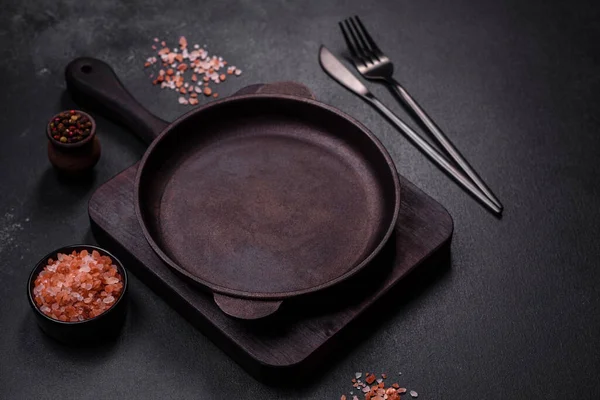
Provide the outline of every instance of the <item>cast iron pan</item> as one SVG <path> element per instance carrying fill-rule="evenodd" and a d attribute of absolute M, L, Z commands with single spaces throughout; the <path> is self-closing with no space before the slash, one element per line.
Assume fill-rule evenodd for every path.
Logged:
<path fill-rule="evenodd" d="M 384 147 L 363 125 L 336 109 L 309 98 L 279 94 L 238 94 L 194 109 L 170 124 L 149 113 L 124 88 L 111 68 L 103 62 L 92 58 L 79 58 L 70 63 L 65 71 L 68 88 L 81 100 L 93 100 L 104 107 L 110 116 L 124 123 L 150 144 L 139 165 L 135 186 L 135 207 L 144 235 L 155 252 L 174 270 L 212 292 L 216 303 L 226 314 L 243 319 L 256 319 L 274 313 L 286 298 L 312 293 L 338 283 L 358 272 L 380 251 L 393 231 L 400 205 L 400 188 L 394 164 Z M 312 95 L 301 85 L 295 85 L 304 96 Z M 266 85 L 262 91 L 273 91 L 277 86 Z M 260 86 L 245 89 L 252 93 Z"/>

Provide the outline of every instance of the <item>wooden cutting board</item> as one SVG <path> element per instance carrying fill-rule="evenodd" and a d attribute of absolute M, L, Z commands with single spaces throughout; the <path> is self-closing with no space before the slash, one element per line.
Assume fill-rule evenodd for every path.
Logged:
<path fill-rule="evenodd" d="M 133 184 L 137 165 L 133 165 L 100 187 L 89 201 L 89 214 L 94 234 L 101 244 L 119 257 L 127 269 L 138 277 L 218 346 L 258 379 L 284 379 L 291 374 L 295 377 L 316 367 L 330 365 L 331 355 L 338 349 L 348 352 L 348 343 L 360 337 L 359 333 L 373 329 L 368 311 L 377 309 L 377 315 L 391 312 L 415 284 L 411 280 L 415 273 L 406 279 L 408 273 L 416 268 L 431 275 L 449 264 L 449 244 L 453 230 L 453 220 L 444 208 L 401 176 L 402 202 L 395 233 L 381 255 L 363 272 L 349 281 L 322 294 L 287 302 L 278 313 L 268 319 L 251 322 L 232 319 L 221 312 L 208 294 L 189 284 L 173 272 L 155 255 L 143 236 L 135 215 L 133 201 Z M 392 295 L 386 295 L 395 286 L 401 288 Z M 411 283 L 407 285 L 397 285 L 404 280 Z"/>

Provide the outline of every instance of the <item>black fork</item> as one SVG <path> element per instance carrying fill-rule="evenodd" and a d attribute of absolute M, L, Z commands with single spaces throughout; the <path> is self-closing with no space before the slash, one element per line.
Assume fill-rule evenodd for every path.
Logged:
<path fill-rule="evenodd" d="M 370 80 L 383 81 L 391 91 L 397 94 L 403 101 L 417 116 L 430 132 L 440 145 L 465 173 L 481 190 L 492 202 L 502 209 L 502 204 L 473 169 L 443 132 L 427 114 L 402 85 L 393 78 L 394 67 L 392 62 L 380 49 L 357 15 L 339 23 L 339 25 L 351 56 L 351 60 L 362 76 Z"/>

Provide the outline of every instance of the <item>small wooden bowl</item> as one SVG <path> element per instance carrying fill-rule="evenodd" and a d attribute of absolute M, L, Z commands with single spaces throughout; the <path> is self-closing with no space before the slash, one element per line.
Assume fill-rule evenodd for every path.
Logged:
<path fill-rule="evenodd" d="M 31 273 L 28 281 L 27 290 L 28 299 L 40 328 L 49 336 L 63 343 L 71 345 L 92 345 L 101 343 L 107 340 L 113 339 L 119 334 L 126 315 L 126 299 L 128 284 L 127 273 L 121 262 L 113 255 L 104 249 L 91 245 L 70 245 L 58 249 L 44 256 L 36 265 Z M 43 313 L 38 307 L 34 300 L 33 290 L 37 276 L 45 267 L 49 258 L 57 259 L 57 253 L 69 254 L 75 251 L 87 250 L 91 253 L 94 249 L 102 255 L 109 256 L 112 260 L 123 280 L 123 290 L 113 306 L 100 315 L 83 321 L 73 322 L 65 322 L 51 318 Z"/>
<path fill-rule="evenodd" d="M 46 126 L 48 141 L 48 157 L 52 165 L 59 171 L 65 174 L 75 176 L 84 174 L 92 169 L 99 160 L 101 153 L 100 143 L 96 135 L 96 124 L 94 119 L 87 113 L 77 110 L 80 114 L 87 117 L 92 124 L 89 136 L 79 142 L 73 143 L 62 143 L 53 138 L 50 128 L 50 124 L 60 113 L 52 117 Z"/>

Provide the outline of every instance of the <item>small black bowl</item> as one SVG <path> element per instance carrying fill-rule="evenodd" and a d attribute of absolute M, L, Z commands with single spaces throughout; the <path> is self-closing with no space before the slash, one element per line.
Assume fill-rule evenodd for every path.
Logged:
<path fill-rule="evenodd" d="M 72 345 L 94 345 L 115 338 L 119 333 L 124 321 L 126 312 L 126 299 L 128 284 L 127 273 L 121 262 L 113 255 L 104 249 L 90 245 L 70 245 L 58 249 L 44 256 L 37 264 L 30 275 L 27 287 L 27 295 L 38 324 L 44 332 L 53 338 L 61 342 Z M 47 264 L 49 258 L 57 259 L 57 253 L 71 254 L 74 250 L 78 252 L 86 250 L 91 253 L 94 249 L 102 255 L 109 256 L 112 260 L 123 280 L 123 291 L 113 306 L 100 315 L 87 320 L 75 322 L 65 322 L 54 319 L 44 314 L 35 303 L 33 295 L 35 280 Z"/>

